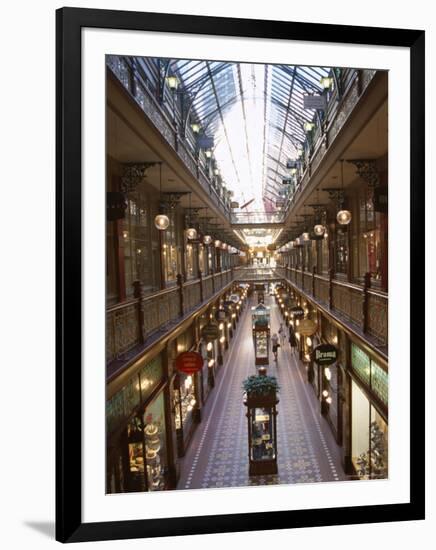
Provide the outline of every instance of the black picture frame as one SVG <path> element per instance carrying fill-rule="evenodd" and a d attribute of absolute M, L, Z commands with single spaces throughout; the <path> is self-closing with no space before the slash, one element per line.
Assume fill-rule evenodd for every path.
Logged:
<path fill-rule="evenodd" d="M 399 29 L 272 21 L 72 8 L 61 8 L 56 13 L 56 122 L 57 234 L 57 323 L 56 438 L 56 540 L 70 542 L 166 536 L 317 526 L 424 519 L 424 346 L 423 342 L 424 304 L 424 272 L 423 268 L 425 224 L 424 215 L 424 188 L 425 176 L 424 155 L 425 31 Z M 81 150 L 81 31 L 84 27 L 263 38 L 403 47 L 410 50 L 411 76 L 410 80 L 411 166 L 410 180 L 411 250 L 410 277 L 411 319 L 419 320 L 419 324 L 411 322 L 410 342 L 414 368 L 410 368 L 410 503 L 239 514 L 92 523 L 82 523 L 81 416 L 82 307 Z"/>

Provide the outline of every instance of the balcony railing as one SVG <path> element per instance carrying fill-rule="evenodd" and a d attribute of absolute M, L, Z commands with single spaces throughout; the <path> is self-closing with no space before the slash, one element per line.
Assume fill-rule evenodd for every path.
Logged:
<path fill-rule="evenodd" d="M 157 84 L 145 75 L 143 67 L 132 62 L 132 58 L 120 56 L 107 56 L 107 66 L 140 107 L 170 146 L 177 152 L 179 157 L 193 176 L 210 196 L 213 203 L 229 218 L 230 212 L 230 199 L 222 185 L 220 185 L 212 173 L 206 157 L 196 149 L 195 140 L 190 129 L 186 130 L 186 135 L 182 135 L 177 117 L 167 106 L 172 104 L 168 97 L 163 103 L 158 100 L 159 90 Z"/>
<path fill-rule="evenodd" d="M 107 363 L 126 360 L 127 355 L 137 348 L 146 344 L 147 340 L 160 331 L 166 331 L 175 323 L 181 320 L 187 315 L 206 302 L 232 282 L 233 278 L 231 269 L 187 282 L 182 282 L 180 277 L 176 287 L 160 291 L 145 297 L 139 284 L 135 287 L 135 298 L 125 302 L 107 308 L 106 315 L 106 357 Z"/>
<path fill-rule="evenodd" d="M 259 224 L 279 224 L 284 222 L 285 211 L 269 212 L 259 211 L 261 212 L 232 212 L 230 220 L 232 224 L 244 225 Z"/>
<path fill-rule="evenodd" d="M 283 274 L 276 269 L 271 267 L 266 266 L 264 267 L 234 267 L 234 274 L 235 280 L 240 281 L 248 282 L 253 281 L 265 281 L 265 282 L 277 280 L 283 278 Z"/>
<path fill-rule="evenodd" d="M 286 206 L 286 214 L 297 199 L 302 190 L 306 187 L 313 173 L 318 167 L 333 142 L 359 102 L 361 96 L 373 79 L 377 71 L 372 69 L 365 69 L 361 70 L 351 69 L 343 69 L 341 72 L 341 92 L 337 89 L 334 90 L 328 102 L 323 125 L 317 125 L 311 138 L 310 152 L 302 167 L 301 171 L 295 182 L 294 192 L 289 197 L 289 201 Z"/>
<path fill-rule="evenodd" d="M 335 280 L 331 274 L 327 277 L 297 269 L 286 267 L 277 267 L 275 272 L 297 289 L 303 292 L 310 298 L 329 311 L 335 314 L 342 320 L 355 327 L 366 336 L 375 340 L 375 344 L 379 347 L 388 347 L 388 294 L 371 288 L 366 285 L 362 286 Z"/>

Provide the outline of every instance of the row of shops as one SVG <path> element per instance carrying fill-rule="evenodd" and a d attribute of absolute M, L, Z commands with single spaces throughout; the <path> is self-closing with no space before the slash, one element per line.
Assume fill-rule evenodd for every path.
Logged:
<path fill-rule="evenodd" d="M 273 292 L 289 336 L 295 346 L 295 350 L 305 367 L 307 381 L 311 386 L 320 404 L 320 411 L 327 421 L 338 444 L 342 446 L 342 459 L 345 472 L 353 477 L 365 479 L 383 479 L 388 477 L 388 361 L 366 342 L 319 308 L 297 289 L 285 283 L 275 285 Z"/>
<path fill-rule="evenodd" d="M 116 386 L 108 382 L 106 400 L 107 480 L 106 493 L 138 492 L 175 489 L 179 475 L 178 459 L 183 457 L 197 426 L 202 420 L 202 411 L 215 385 L 215 379 L 222 365 L 231 340 L 235 334 L 240 316 L 246 304 L 248 286 L 235 284 L 219 297 L 192 316 L 177 330 L 173 331 L 164 342 L 158 342 L 153 346 L 154 354 L 148 353 L 128 367 L 123 375 L 117 377 Z M 194 351 L 202 357 L 201 369 L 192 374 L 179 370 L 176 366 L 177 358 L 187 351 Z"/>

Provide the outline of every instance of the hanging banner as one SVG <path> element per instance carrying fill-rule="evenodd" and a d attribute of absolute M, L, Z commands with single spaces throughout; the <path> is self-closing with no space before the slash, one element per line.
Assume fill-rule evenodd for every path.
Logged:
<path fill-rule="evenodd" d="M 197 138 L 197 144 L 199 148 L 206 149 L 212 149 L 214 146 L 214 138 L 210 136 L 202 135 Z"/>
<path fill-rule="evenodd" d="M 215 319 L 218 321 L 225 321 L 229 315 L 229 313 L 228 308 L 221 308 L 217 310 L 215 314 Z"/>
<path fill-rule="evenodd" d="M 325 95 L 304 95 L 303 97 L 304 105 L 303 109 L 308 109 L 325 110 L 327 106 L 327 99 Z"/>
<path fill-rule="evenodd" d="M 203 365 L 203 359 L 201 355 L 197 352 L 183 352 L 176 358 L 175 363 L 176 369 L 180 372 L 190 375 L 194 374 L 200 371 Z"/>
<path fill-rule="evenodd" d="M 212 341 L 216 339 L 220 336 L 219 326 L 215 323 L 209 322 L 203 327 L 201 331 L 201 335 L 204 340 L 208 342 Z"/>
<path fill-rule="evenodd" d="M 297 306 L 290 308 L 290 313 L 292 317 L 303 317 L 304 315 L 304 311 L 301 307 Z"/>
<path fill-rule="evenodd" d="M 311 336 L 316 333 L 317 327 L 317 323 L 309 319 L 302 319 L 299 323 L 297 329 L 297 330 L 301 335 L 306 336 Z"/>
<path fill-rule="evenodd" d="M 319 365 L 330 365 L 336 362 L 338 358 L 338 351 L 336 347 L 330 344 L 321 344 L 315 348 L 312 352 L 312 360 Z"/>

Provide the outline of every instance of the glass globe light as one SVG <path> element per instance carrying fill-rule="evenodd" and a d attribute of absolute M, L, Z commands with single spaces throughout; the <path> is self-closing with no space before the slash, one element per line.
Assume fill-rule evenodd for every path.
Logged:
<path fill-rule="evenodd" d="M 205 235 L 203 239 L 204 244 L 207 245 L 211 244 L 212 240 L 212 237 L 209 235 Z"/>
<path fill-rule="evenodd" d="M 155 226 L 158 230 L 163 231 L 167 229 L 169 225 L 170 222 L 168 216 L 164 214 L 158 214 L 155 218 L 154 222 Z"/>
<path fill-rule="evenodd" d="M 320 83 L 324 90 L 325 89 L 329 89 L 333 87 L 333 83 L 334 81 L 332 77 L 325 76 L 320 79 Z"/>
<path fill-rule="evenodd" d="M 314 234 L 317 236 L 321 236 L 323 235 L 325 231 L 325 227 L 321 224 L 316 224 L 314 227 Z"/>
<path fill-rule="evenodd" d="M 304 241 L 306 241 L 306 242 L 310 240 L 310 237 L 308 232 L 304 232 L 302 235 Z"/>
<path fill-rule="evenodd" d="M 307 120 L 304 124 L 304 129 L 307 133 L 312 131 L 314 129 L 315 125 L 313 122 L 309 122 Z"/>
<path fill-rule="evenodd" d="M 221 241 L 217 239 L 216 241 L 215 239 L 215 244 L 214 242 L 216 248 L 219 248 L 221 244 Z"/>
<path fill-rule="evenodd" d="M 298 236 L 295 240 L 295 245 L 298 246 L 301 244 L 301 240 Z"/>
<path fill-rule="evenodd" d="M 168 86 L 172 91 L 176 91 L 178 87 L 179 83 L 178 77 L 174 75 L 170 75 L 168 76 L 167 76 L 165 80 L 166 80 Z"/>
<path fill-rule="evenodd" d="M 228 246 L 227 244 L 223 242 L 221 245 L 221 248 L 224 250 L 226 250 Z"/>
<path fill-rule="evenodd" d="M 347 225 L 350 223 L 351 219 L 351 212 L 347 210 L 340 210 L 337 214 L 337 220 L 339 224 L 343 225 Z"/>
<path fill-rule="evenodd" d="M 188 239 L 192 240 L 197 238 L 197 231 L 195 228 L 191 227 L 186 230 L 186 235 Z"/>

